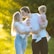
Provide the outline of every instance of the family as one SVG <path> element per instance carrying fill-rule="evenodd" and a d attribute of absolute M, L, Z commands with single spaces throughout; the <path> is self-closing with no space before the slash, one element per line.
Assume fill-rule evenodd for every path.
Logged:
<path fill-rule="evenodd" d="M 51 38 L 46 30 L 47 24 L 48 26 L 48 21 L 46 17 L 46 9 L 47 9 L 45 5 L 42 5 L 38 7 L 38 9 L 39 13 L 31 13 L 30 8 L 27 6 L 23 6 L 20 10 L 20 12 L 18 11 L 13 14 L 13 16 L 11 28 L 11 34 L 14 34 L 15 31 L 16 35 L 15 42 L 14 41 L 15 46 L 16 54 L 24 54 L 25 50 L 26 50 L 27 42 L 27 37 L 28 39 L 31 33 L 32 37 L 32 54 L 48 54 L 48 43 L 47 43 L 50 39 Z M 22 19 L 25 18 L 25 20 Z"/>

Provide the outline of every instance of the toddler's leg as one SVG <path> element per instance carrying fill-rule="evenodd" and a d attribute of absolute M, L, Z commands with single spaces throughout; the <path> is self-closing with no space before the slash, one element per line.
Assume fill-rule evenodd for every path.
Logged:
<path fill-rule="evenodd" d="M 47 40 L 48 43 L 51 38 L 51 35 L 50 37 L 48 33 L 46 36 Z"/>

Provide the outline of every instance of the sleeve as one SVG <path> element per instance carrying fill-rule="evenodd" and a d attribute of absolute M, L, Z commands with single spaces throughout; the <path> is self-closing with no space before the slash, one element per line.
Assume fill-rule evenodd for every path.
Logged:
<path fill-rule="evenodd" d="M 25 34 L 22 34 L 22 32 L 20 28 L 20 26 L 18 22 L 15 22 L 14 25 L 16 32 L 19 33 L 21 38 L 24 38 L 25 36 Z"/>
<path fill-rule="evenodd" d="M 17 27 L 17 23 L 15 21 L 13 25 L 12 23 L 11 30 L 11 34 L 12 36 L 16 36 L 17 32 L 16 34 L 16 31 L 15 27 Z"/>
<path fill-rule="evenodd" d="M 40 21 L 39 19 L 40 23 L 39 21 L 40 27 L 45 28 L 46 28 L 48 24 L 48 20 L 47 20 L 45 15 L 41 15 L 40 17 Z"/>
<path fill-rule="evenodd" d="M 23 34 L 27 31 L 24 29 L 28 29 L 25 27 L 24 26 L 23 24 L 19 24 L 18 22 L 14 24 L 15 29 L 18 33 Z"/>
<path fill-rule="evenodd" d="M 20 33 L 20 26 L 18 22 L 15 22 L 14 25 L 14 27 L 17 33 Z"/>
<path fill-rule="evenodd" d="M 18 21 L 17 23 L 16 21 L 14 24 L 14 27 L 18 27 L 19 25 Z"/>

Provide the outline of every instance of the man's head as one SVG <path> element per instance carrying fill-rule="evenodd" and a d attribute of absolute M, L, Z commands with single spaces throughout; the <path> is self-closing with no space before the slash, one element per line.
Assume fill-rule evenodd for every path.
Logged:
<path fill-rule="evenodd" d="M 23 17 L 29 16 L 28 15 L 30 12 L 30 10 L 28 6 L 23 6 L 20 10 L 21 13 Z"/>

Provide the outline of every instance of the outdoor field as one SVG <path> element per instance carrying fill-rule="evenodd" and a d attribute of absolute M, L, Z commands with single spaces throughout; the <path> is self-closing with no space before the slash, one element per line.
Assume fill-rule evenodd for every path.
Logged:
<path fill-rule="evenodd" d="M 0 54 L 15 54 L 14 41 L 15 37 L 10 36 L 5 30 L 1 29 L 0 30 Z M 51 38 L 51 39 L 48 43 L 49 54 L 54 54 L 54 38 Z M 28 39 L 28 43 L 27 50 L 26 48 L 25 54 L 32 54 L 31 44 L 31 40 L 32 40 L 30 36 Z"/>
<path fill-rule="evenodd" d="M 11 36 L 11 26 L 13 15 L 16 11 L 20 11 L 20 8 L 23 6 L 29 6 L 29 7 L 31 11 L 31 13 L 37 13 L 38 11 L 38 6 L 43 5 L 43 4 L 46 5 L 47 9 L 47 14 L 46 12 L 47 19 L 49 23 L 48 22 L 47 30 L 49 34 L 51 37 L 50 41 L 48 43 L 48 54 L 54 54 L 54 0 L 0 0 L 0 54 L 16 54 L 14 46 L 14 43 L 15 37 Z M 28 39 L 28 42 L 27 47 L 25 51 L 25 54 L 32 54 L 32 48 L 31 45 L 32 39 L 31 35 Z M 44 49 L 43 48 L 43 50 L 44 50 Z"/>

